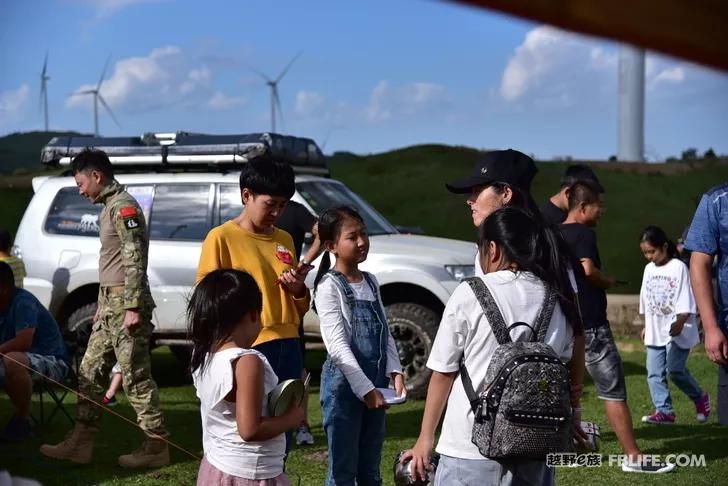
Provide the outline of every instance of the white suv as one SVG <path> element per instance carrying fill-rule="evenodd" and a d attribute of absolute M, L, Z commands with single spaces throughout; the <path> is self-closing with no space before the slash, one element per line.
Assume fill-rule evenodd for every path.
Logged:
<path fill-rule="evenodd" d="M 395 338 L 413 397 L 426 393 L 428 375 L 425 365 L 445 303 L 461 279 L 473 274 L 474 243 L 399 233 L 396 228 L 360 197 L 338 181 L 319 176 L 297 175 L 295 199 L 315 215 L 333 205 L 347 204 L 357 208 L 365 220 L 371 241 L 369 256 L 362 268 L 376 275 L 379 281 L 390 327 Z M 238 215 L 242 209 L 237 172 L 220 171 L 156 173 L 147 169 L 142 173 L 117 173 L 116 177 L 139 202 L 147 218 L 150 236 L 148 275 L 152 293 L 157 306 L 153 314 L 155 344 L 170 346 L 174 353 L 184 360 L 189 354 L 184 312 L 195 278 L 202 240 L 210 229 Z M 98 290 L 98 217 L 101 207 L 93 205 L 80 195 L 71 176 L 37 177 L 33 180 L 34 195 L 24 214 L 16 235 L 16 253 L 22 257 L 28 271 L 23 285 L 53 312 L 77 352 L 83 352 L 95 309 Z M 318 319 L 312 311 L 304 319 L 304 329 L 308 339 L 320 338 Z M 312 271 L 307 282 L 311 286 L 315 275 Z"/>

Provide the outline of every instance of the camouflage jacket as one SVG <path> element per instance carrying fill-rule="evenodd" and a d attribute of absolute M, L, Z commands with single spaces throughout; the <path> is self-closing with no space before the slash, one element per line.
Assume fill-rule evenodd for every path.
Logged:
<path fill-rule="evenodd" d="M 148 246 L 148 236 L 144 214 L 138 203 L 116 180 L 104 188 L 94 202 L 104 204 L 99 220 L 101 247 L 99 258 L 99 278 L 101 287 L 118 286 L 124 285 L 124 309 L 135 309 L 152 302 L 147 278 Z"/>

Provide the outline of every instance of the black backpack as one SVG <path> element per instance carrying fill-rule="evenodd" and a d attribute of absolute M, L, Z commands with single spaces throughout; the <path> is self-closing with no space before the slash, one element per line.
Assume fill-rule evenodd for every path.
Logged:
<path fill-rule="evenodd" d="M 570 376 L 568 367 L 560 360 L 551 347 L 543 342 L 550 323 L 556 300 L 556 294 L 547 287 L 543 304 L 533 327 L 521 321 L 506 327 L 501 313 L 488 288 L 480 278 L 466 279 L 484 311 L 499 345 L 496 349 L 487 370 L 484 390 L 477 396 L 462 359 L 460 371 L 464 388 L 474 414 L 472 441 L 486 458 L 501 460 L 521 458 L 526 459 L 546 460 L 546 454 L 572 451 L 572 420 L 570 400 Z M 520 325 L 532 328 L 531 341 L 512 342 L 509 330 Z"/>

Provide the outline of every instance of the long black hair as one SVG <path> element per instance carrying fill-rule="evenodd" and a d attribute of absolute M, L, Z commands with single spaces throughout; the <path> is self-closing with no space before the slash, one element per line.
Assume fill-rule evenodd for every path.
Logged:
<path fill-rule="evenodd" d="M 489 242 L 494 242 L 501 250 L 507 262 L 517 264 L 518 270 L 531 272 L 556 293 L 563 312 L 576 332 L 581 328 L 579 315 L 574 292 L 569 275 L 569 270 L 573 265 L 568 247 L 562 237 L 553 226 L 547 225 L 537 216 L 524 209 L 512 206 L 506 206 L 495 211 L 484 220 L 479 229 L 478 247 L 481 255 L 487 255 Z"/>
<path fill-rule="evenodd" d="M 339 237 L 343 223 L 346 218 L 354 219 L 364 225 L 364 221 L 360 214 L 353 208 L 345 205 L 341 205 L 326 210 L 320 215 L 318 225 L 318 232 L 319 238 L 322 244 L 328 241 L 336 241 Z M 331 261 L 329 252 L 325 251 L 320 263 L 314 282 L 314 291 L 322 277 L 327 273 L 331 265 Z"/>
<path fill-rule="evenodd" d="M 640 238 L 640 242 L 646 242 L 656 248 L 661 248 L 666 245 L 666 252 L 670 258 L 678 258 L 679 256 L 675 243 L 669 239 L 663 229 L 657 226 L 649 225 L 642 231 Z"/>
<path fill-rule="evenodd" d="M 192 373 L 199 368 L 204 369 L 207 354 L 231 336 L 236 327 L 247 313 L 262 310 L 262 294 L 251 274 L 232 269 L 219 269 L 208 273 L 197 285 L 187 305 L 188 335 L 194 345 L 189 369 Z"/>

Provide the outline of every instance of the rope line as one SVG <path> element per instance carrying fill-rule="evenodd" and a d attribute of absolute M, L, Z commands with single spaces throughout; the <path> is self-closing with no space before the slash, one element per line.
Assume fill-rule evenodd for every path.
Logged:
<path fill-rule="evenodd" d="M 119 418 L 140 430 L 146 435 L 156 439 L 161 440 L 171 446 L 185 453 L 199 462 L 202 458 L 162 436 L 155 433 L 143 430 L 139 425 L 122 415 L 86 396 L 77 390 L 74 390 L 65 385 L 11 357 L 4 353 L 0 352 L 0 357 L 7 359 L 21 366 L 27 370 L 40 376 L 46 380 L 60 387 L 68 392 L 75 394 L 79 400 L 83 399 L 91 403 L 105 411 Z"/>

